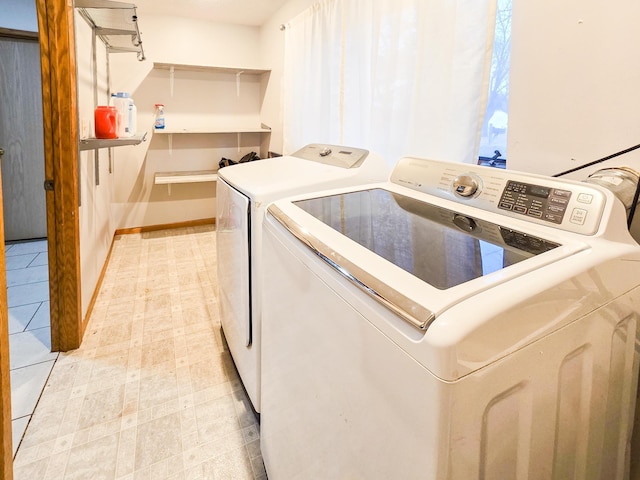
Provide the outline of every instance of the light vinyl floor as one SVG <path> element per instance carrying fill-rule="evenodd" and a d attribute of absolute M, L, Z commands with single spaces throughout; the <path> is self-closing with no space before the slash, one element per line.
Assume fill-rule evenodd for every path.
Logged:
<path fill-rule="evenodd" d="M 54 479 L 154 479 L 266 479 L 259 444 L 259 426 L 234 367 L 222 335 L 218 316 L 215 231 L 213 226 L 118 236 L 80 349 L 59 355 L 15 457 L 15 480 Z"/>

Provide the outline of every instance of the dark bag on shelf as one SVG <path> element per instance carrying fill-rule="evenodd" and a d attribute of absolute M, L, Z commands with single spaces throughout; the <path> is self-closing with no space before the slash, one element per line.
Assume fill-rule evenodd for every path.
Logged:
<path fill-rule="evenodd" d="M 255 153 L 257 152 L 250 152 L 242 157 L 239 162 L 240 163 L 244 163 L 257 160 L 260 160 L 260 157 Z"/>
<path fill-rule="evenodd" d="M 233 160 L 229 159 L 222 157 L 222 158 L 219 163 L 219 168 L 222 168 L 228 166 L 237 164 L 238 163 Z"/>

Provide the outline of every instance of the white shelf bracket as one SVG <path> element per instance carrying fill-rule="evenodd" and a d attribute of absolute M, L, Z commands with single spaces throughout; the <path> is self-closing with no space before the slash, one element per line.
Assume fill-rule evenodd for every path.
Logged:
<path fill-rule="evenodd" d="M 171 189 L 172 185 L 169 183 L 168 182 L 167 187 L 168 196 L 171 196 L 172 192 L 172 187 Z"/>
<path fill-rule="evenodd" d="M 168 144 L 169 156 L 172 156 L 172 135 L 174 134 L 168 134 Z"/>
<path fill-rule="evenodd" d="M 241 147 L 241 134 L 239 131 L 237 134 L 237 151 L 239 154 Z"/>
<path fill-rule="evenodd" d="M 174 93 L 174 85 L 175 67 L 171 65 L 169 73 L 170 87 L 170 95 L 173 99 Z"/>
<path fill-rule="evenodd" d="M 241 71 L 237 73 L 236 74 L 236 89 L 237 97 L 240 97 L 240 77 L 244 72 L 245 71 Z"/>

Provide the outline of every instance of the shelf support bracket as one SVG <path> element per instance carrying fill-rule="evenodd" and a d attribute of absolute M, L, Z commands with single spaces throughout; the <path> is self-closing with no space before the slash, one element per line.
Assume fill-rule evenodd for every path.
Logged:
<path fill-rule="evenodd" d="M 174 93 L 174 85 L 175 67 L 171 65 L 169 74 L 170 86 L 170 95 L 173 99 Z"/>
<path fill-rule="evenodd" d="M 174 135 L 170 133 L 169 135 L 168 133 L 168 142 L 169 156 L 172 156 L 172 135 Z"/>
<path fill-rule="evenodd" d="M 237 73 L 236 74 L 236 89 L 237 97 L 240 97 L 240 77 L 244 72 L 245 71 L 241 71 Z"/>
<path fill-rule="evenodd" d="M 237 152 L 239 153 L 241 149 L 241 134 L 239 131 L 237 134 Z"/>

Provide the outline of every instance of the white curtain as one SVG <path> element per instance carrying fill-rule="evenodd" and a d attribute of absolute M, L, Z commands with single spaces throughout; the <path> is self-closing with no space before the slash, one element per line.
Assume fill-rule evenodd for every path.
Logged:
<path fill-rule="evenodd" d="M 285 44 L 284 103 L 284 151 L 290 153 L 310 142 L 333 143 L 366 148 L 382 154 L 392 166 L 402 156 L 411 155 L 471 163 L 476 163 L 480 133 L 486 103 L 495 17 L 496 0 L 324 0 L 317 3 L 287 24 Z"/>

